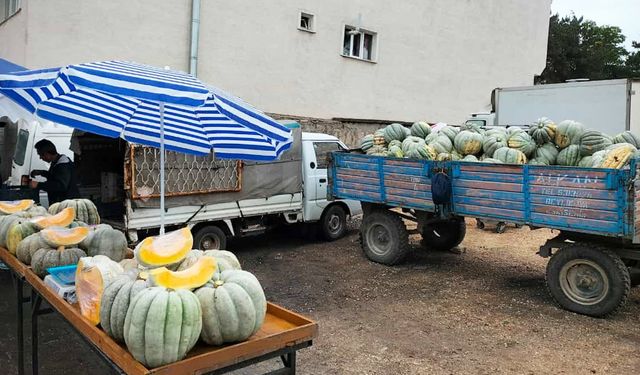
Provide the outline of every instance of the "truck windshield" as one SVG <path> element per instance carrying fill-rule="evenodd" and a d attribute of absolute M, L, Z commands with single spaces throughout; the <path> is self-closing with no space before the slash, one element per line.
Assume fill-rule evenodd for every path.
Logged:
<path fill-rule="evenodd" d="M 14 153 L 13 160 L 18 166 L 23 166 L 25 159 L 26 151 L 29 138 L 29 131 L 24 129 L 20 129 L 18 133 L 15 151 Z"/>

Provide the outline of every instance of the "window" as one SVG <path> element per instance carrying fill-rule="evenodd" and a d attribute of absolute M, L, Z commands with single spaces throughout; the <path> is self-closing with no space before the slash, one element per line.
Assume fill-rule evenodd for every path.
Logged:
<path fill-rule="evenodd" d="M 351 26 L 345 26 L 343 42 L 343 56 L 356 58 L 371 61 L 375 61 L 375 53 L 377 34 L 373 32 L 361 30 Z"/>
<path fill-rule="evenodd" d="M 313 142 L 316 157 L 317 169 L 326 169 L 328 166 L 328 156 L 330 152 L 345 150 L 339 143 L 335 142 Z"/>
<path fill-rule="evenodd" d="M 314 15 L 309 13 L 304 12 L 300 12 L 300 15 L 298 29 L 304 31 L 311 32 L 315 32 Z"/>
<path fill-rule="evenodd" d="M 18 134 L 17 139 L 16 146 L 13 159 L 15 163 L 19 166 L 23 166 L 24 164 L 27 146 L 29 139 L 29 133 L 26 129 L 21 129 Z"/>
<path fill-rule="evenodd" d="M 20 9 L 20 0 L 0 0 L 0 22 L 2 22 L 9 18 L 14 14 Z"/>

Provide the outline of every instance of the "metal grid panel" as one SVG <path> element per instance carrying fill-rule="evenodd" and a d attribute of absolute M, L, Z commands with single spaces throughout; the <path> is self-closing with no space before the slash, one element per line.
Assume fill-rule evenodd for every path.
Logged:
<path fill-rule="evenodd" d="M 165 158 L 165 196 L 179 196 L 217 192 L 240 191 L 241 187 L 242 166 L 240 161 L 232 160 L 214 160 L 214 155 L 200 156 L 189 155 L 170 151 L 166 151 Z M 132 164 L 131 162 L 132 192 L 132 198 L 145 198 L 158 197 L 160 192 L 160 180 L 159 149 L 150 147 L 136 146 L 131 146 Z"/>

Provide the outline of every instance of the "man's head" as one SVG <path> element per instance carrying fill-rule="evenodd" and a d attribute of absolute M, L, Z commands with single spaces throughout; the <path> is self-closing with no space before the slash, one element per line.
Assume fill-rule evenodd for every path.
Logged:
<path fill-rule="evenodd" d="M 46 161 L 44 162 L 50 163 L 55 160 L 58 155 L 57 150 L 54 144 L 50 141 L 46 139 L 38 141 L 35 145 L 36 150 L 41 160 Z"/>

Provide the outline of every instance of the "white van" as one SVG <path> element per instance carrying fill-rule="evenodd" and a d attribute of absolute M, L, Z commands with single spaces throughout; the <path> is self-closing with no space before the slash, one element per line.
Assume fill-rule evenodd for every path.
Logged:
<path fill-rule="evenodd" d="M 74 154 L 70 149 L 70 142 L 73 129 L 69 127 L 61 125 L 48 121 L 42 121 L 34 119 L 29 120 L 22 118 L 17 121 L 17 133 L 15 149 L 12 162 L 11 170 L 11 174 L 5 184 L 11 186 L 19 186 L 24 176 L 29 176 L 30 172 L 35 169 L 48 170 L 50 165 L 40 159 L 34 146 L 37 142 L 43 139 L 47 139 L 54 143 L 58 152 L 67 156 L 73 160 Z M 40 191 L 40 204 L 48 208 L 48 200 L 46 192 Z M 44 178 L 38 176 L 34 180 L 44 181 Z"/>

